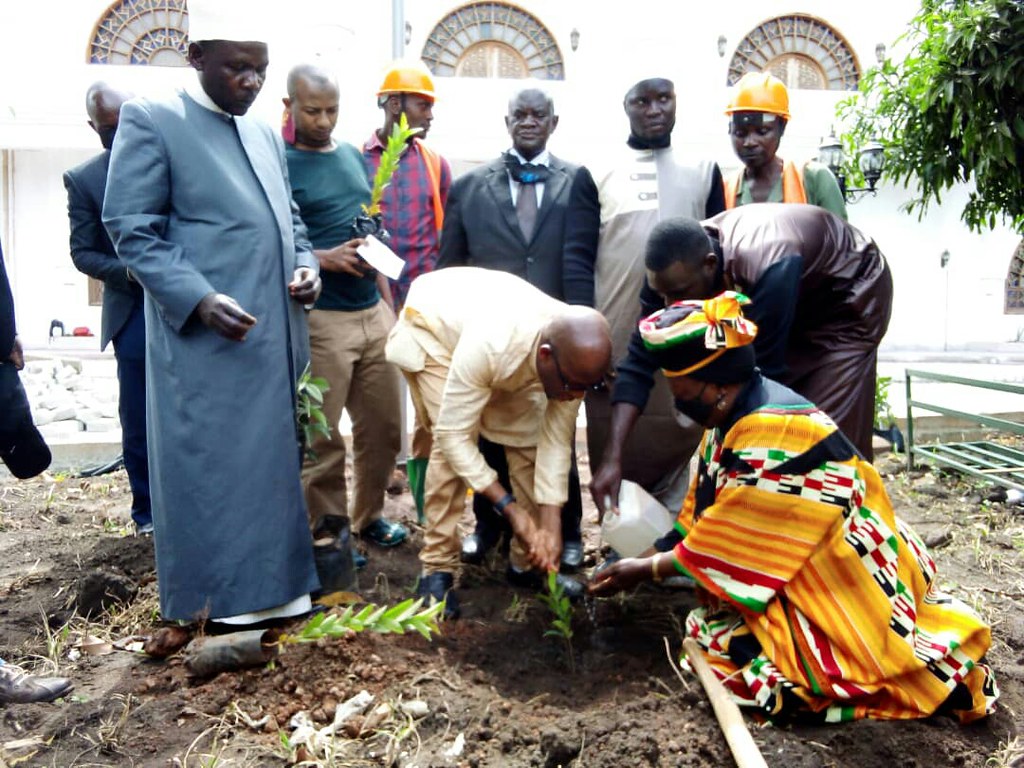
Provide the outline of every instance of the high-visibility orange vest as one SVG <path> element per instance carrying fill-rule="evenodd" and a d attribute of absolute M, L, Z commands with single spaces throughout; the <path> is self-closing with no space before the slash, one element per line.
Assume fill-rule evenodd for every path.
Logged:
<path fill-rule="evenodd" d="M 427 147 L 423 141 L 417 138 L 413 140 L 422 157 L 431 187 L 436 227 L 439 234 L 442 228 L 444 216 L 443 205 L 441 198 L 440 186 L 442 173 L 442 165 L 441 156 Z"/>
<path fill-rule="evenodd" d="M 806 203 L 807 199 L 802 179 L 802 168 L 798 169 L 795 163 L 785 159 L 782 172 L 783 203 Z M 726 209 L 736 208 L 736 203 L 744 176 L 744 169 L 740 169 L 732 179 L 723 182 L 725 197 Z"/>

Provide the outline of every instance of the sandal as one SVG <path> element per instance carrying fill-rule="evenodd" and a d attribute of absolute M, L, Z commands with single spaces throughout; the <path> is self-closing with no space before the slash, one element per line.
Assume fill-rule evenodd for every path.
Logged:
<path fill-rule="evenodd" d="M 367 538 L 375 544 L 385 548 L 397 546 L 407 538 L 408 533 L 405 527 L 399 523 L 395 523 L 379 518 L 362 530 L 360 535 Z"/>

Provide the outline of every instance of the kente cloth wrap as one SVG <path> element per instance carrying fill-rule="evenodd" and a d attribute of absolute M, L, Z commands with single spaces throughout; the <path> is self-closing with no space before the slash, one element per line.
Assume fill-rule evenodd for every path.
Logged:
<path fill-rule="evenodd" d="M 685 537 L 672 552 L 677 570 L 697 580 L 704 603 L 688 615 L 685 633 L 699 642 L 709 663 L 736 702 L 776 718 L 831 722 L 863 718 L 910 719 L 944 712 L 966 723 L 991 713 L 999 691 L 989 668 L 979 662 L 990 647 L 991 631 L 969 606 L 939 588 L 935 564 L 920 538 L 895 515 L 876 469 L 863 459 L 824 413 L 787 388 L 755 374 L 725 426 L 707 431 L 699 453 L 699 470 L 675 528 Z"/>
<path fill-rule="evenodd" d="M 530 163 L 524 163 L 517 157 L 509 152 L 502 154 L 506 168 L 515 182 L 523 184 L 533 184 L 546 182 L 550 175 L 549 166 Z"/>
<path fill-rule="evenodd" d="M 715 383 L 733 383 L 746 380 L 753 371 L 755 356 L 750 346 L 757 334 L 757 325 L 743 317 L 741 306 L 751 303 L 747 296 L 733 291 L 726 291 L 716 297 L 705 300 L 690 300 L 677 302 L 652 314 L 640 322 L 639 329 L 645 347 L 654 353 L 666 377 L 688 376 Z"/>

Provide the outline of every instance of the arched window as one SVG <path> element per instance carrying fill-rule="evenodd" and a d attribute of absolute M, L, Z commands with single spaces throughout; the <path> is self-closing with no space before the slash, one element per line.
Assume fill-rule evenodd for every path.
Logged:
<path fill-rule="evenodd" d="M 860 67 L 850 46 L 836 31 L 822 21 L 807 15 L 790 15 L 767 20 L 745 36 L 738 46 L 730 62 L 727 84 L 732 86 L 744 74 L 751 71 L 767 71 L 779 78 L 791 89 L 856 90 L 860 77 Z"/>
<path fill-rule="evenodd" d="M 421 57 L 435 75 L 464 77 L 564 79 L 562 55 L 552 34 L 539 20 L 522 10 L 499 2 L 479 2 L 465 5 L 455 10 L 439 22 L 428 37 Z"/>
<path fill-rule="evenodd" d="M 110 6 L 94 27 L 88 53 L 88 62 L 94 64 L 135 64 L 159 66 L 187 66 L 187 12 L 184 0 L 119 0 Z"/>

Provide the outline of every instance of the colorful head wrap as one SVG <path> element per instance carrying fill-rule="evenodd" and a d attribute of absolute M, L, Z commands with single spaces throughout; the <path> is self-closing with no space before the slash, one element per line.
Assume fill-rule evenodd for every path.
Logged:
<path fill-rule="evenodd" d="M 645 347 L 653 353 L 667 377 L 688 376 L 712 383 L 736 383 L 751 377 L 755 364 L 754 350 L 750 345 L 757 333 L 757 325 L 742 316 L 741 306 L 751 303 L 747 296 L 733 291 L 727 291 L 709 300 L 692 300 L 677 302 L 652 314 L 640 322 L 639 328 Z"/>

